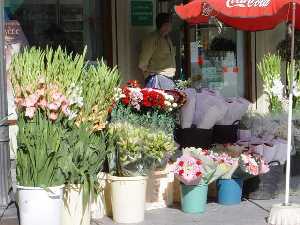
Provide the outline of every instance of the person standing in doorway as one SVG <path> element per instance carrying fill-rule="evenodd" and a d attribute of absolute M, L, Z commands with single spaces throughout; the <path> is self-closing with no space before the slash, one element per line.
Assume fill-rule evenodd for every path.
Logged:
<path fill-rule="evenodd" d="M 145 81 L 145 86 L 147 87 L 165 89 L 175 89 L 175 84 L 172 79 L 175 75 L 176 70 L 175 55 L 175 50 L 169 35 L 172 29 L 171 24 L 171 18 L 170 14 L 166 13 L 160 13 L 156 19 L 156 25 L 157 29 L 153 32 L 148 35 L 143 41 L 140 55 L 139 60 L 139 67 L 142 71 L 144 75 Z"/>

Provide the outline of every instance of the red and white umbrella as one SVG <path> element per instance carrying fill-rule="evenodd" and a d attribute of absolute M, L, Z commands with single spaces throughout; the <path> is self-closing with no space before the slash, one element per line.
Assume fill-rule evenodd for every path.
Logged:
<path fill-rule="evenodd" d="M 277 26 L 279 23 L 292 21 L 292 3 L 294 2 L 300 5 L 300 0 L 225 0 L 191 0 L 188 4 L 176 6 L 175 10 L 179 17 L 191 24 L 203 24 L 208 23 L 210 17 L 215 17 L 226 24 L 241 30 L 255 31 L 262 30 L 270 30 Z M 295 26 L 300 30 L 300 6 L 296 10 Z"/>

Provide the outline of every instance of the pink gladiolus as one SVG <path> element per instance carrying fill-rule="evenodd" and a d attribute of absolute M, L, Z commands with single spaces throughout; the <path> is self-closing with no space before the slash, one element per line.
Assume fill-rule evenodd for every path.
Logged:
<path fill-rule="evenodd" d="M 47 106 L 47 100 L 44 98 L 43 98 L 39 100 L 38 105 L 40 107 L 43 109 L 45 109 Z"/>
<path fill-rule="evenodd" d="M 68 106 L 70 106 L 66 103 L 63 103 L 61 106 L 61 108 L 64 114 L 67 115 L 68 115 Z"/>
<path fill-rule="evenodd" d="M 53 121 L 57 120 L 58 116 L 58 113 L 54 112 L 51 112 L 49 118 L 51 118 L 49 119 Z"/>
<path fill-rule="evenodd" d="M 19 97 L 15 99 L 15 103 L 17 107 L 25 106 L 24 105 L 24 98 L 21 98 Z"/>
<path fill-rule="evenodd" d="M 46 82 L 46 80 L 44 76 L 41 76 L 38 81 L 39 84 L 45 84 Z"/>
<path fill-rule="evenodd" d="M 57 111 L 60 107 L 60 106 L 57 102 L 55 103 L 51 103 L 47 105 L 49 106 L 47 106 L 49 110 L 53 111 Z"/>
<path fill-rule="evenodd" d="M 33 94 L 31 95 L 26 98 L 25 99 L 25 106 L 28 107 L 34 107 L 36 104 L 39 98 L 39 96 L 35 94 Z"/>
<path fill-rule="evenodd" d="M 35 107 L 28 107 L 27 109 L 26 107 L 25 116 L 30 118 L 31 120 L 33 118 L 35 113 L 36 109 Z"/>
<path fill-rule="evenodd" d="M 58 92 L 54 92 L 54 94 L 53 92 L 51 96 L 54 101 L 60 101 L 60 100 L 62 96 L 62 94 Z"/>
<path fill-rule="evenodd" d="M 36 90 L 35 94 L 40 97 L 45 95 L 45 89 L 44 88 Z"/>

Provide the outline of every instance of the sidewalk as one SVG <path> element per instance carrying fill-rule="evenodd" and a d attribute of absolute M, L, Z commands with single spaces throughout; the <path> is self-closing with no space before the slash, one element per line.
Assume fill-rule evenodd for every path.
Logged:
<path fill-rule="evenodd" d="M 281 195 L 280 198 L 271 200 L 257 201 L 251 202 L 247 201 L 243 201 L 240 205 L 230 206 L 225 206 L 219 205 L 215 203 L 209 203 L 206 211 L 204 214 L 200 215 L 187 214 L 183 213 L 178 209 L 173 209 L 169 208 L 150 211 L 146 212 L 145 221 L 139 225 L 267 225 L 266 219 L 271 208 L 273 204 L 279 203 L 283 201 L 283 195 Z M 98 221 L 94 221 L 91 225 L 114 225 L 115 223 L 109 218 L 104 218 Z M 18 225 L 17 219 L 6 219 L 0 223 L 0 225 Z M 291 197 L 292 201 L 300 204 L 300 193 Z"/>
<path fill-rule="evenodd" d="M 213 203 L 208 204 L 207 210 L 204 214 L 200 215 L 187 214 L 183 213 L 178 209 L 165 209 L 155 210 L 147 212 L 145 220 L 141 225 L 267 225 L 266 219 L 273 204 L 279 203 L 283 201 L 283 196 L 279 196 L 281 197 L 278 199 L 263 201 L 254 201 L 256 202 L 243 201 L 240 205 L 230 206 L 224 206 Z M 105 218 L 102 220 L 94 223 L 93 225 L 112 225 L 114 224 L 110 218 Z M 291 197 L 293 202 L 300 203 L 300 194 Z"/>

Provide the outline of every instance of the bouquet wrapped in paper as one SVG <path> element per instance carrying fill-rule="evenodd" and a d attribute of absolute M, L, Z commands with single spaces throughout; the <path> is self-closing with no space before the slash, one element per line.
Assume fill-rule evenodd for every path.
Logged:
<path fill-rule="evenodd" d="M 269 172 L 269 167 L 262 155 L 254 152 L 242 146 L 236 145 L 227 144 L 225 145 L 217 145 L 213 148 L 212 153 L 214 155 L 218 158 L 223 155 L 227 155 L 226 156 L 227 161 L 231 163 L 229 164 L 230 168 L 228 172 L 222 176 L 222 179 L 240 178 L 245 179 L 262 174 Z"/>
<path fill-rule="evenodd" d="M 209 184 L 216 180 L 220 177 L 225 174 L 229 171 L 231 162 L 227 161 L 226 157 L 223 156 L 216 159 L 210 150 L 204 150 L 200 148 L 187 148 L 183 150 L 183 157 L 178 158 L 174 166 L 174 170 L 173 171 L 178 180 L 187 185 Z"/>

